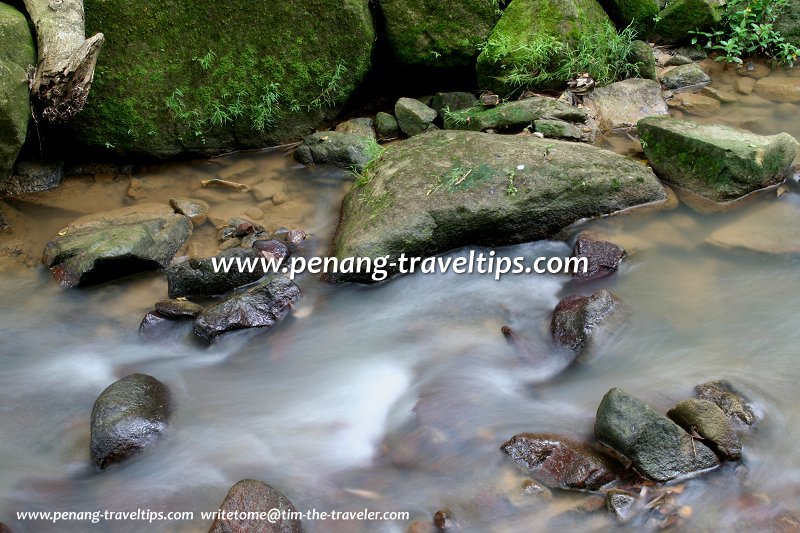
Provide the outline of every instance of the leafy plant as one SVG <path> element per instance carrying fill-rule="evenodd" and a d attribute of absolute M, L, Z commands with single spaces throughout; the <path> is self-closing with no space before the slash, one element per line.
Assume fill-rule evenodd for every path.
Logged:
<path fill-rule="evenodd" d="M 514 196 L 518 193 L 518 189 L 515 185 L 516 171 L 508 171 L 508 181 L 507 188 L 506 192 L 508 196 Z"/>
<path fill-rule="evenodd" d="M 363 187 L 369 183 L 374 176 L 377 163 L 383 155 L 386 150 L 373 138 L 367 138 L 360 144 L 365 151 L 368 158 L 367 162 L 359 168 L 354 166 L 350 169 L 350 173 L 355 177 L 355 183 L 357 187 Z"/>
<path fill-rule="evenodd" d="M 745 58 L 756 55 L 763 55 L 771 58 L 775 63 L 792 68 L 800 52 L 799 48 L 786 41 L 774 27 L 775 20 L 787 9 L 790 0 L 731 0 L 725 7 L 721 23 L 709 32 L 693 31 L 692 45 L 720 52 L 716 59 L 720 61 L 741 64 Z M 701 46 L 701 41 L 706 41 Z"/>

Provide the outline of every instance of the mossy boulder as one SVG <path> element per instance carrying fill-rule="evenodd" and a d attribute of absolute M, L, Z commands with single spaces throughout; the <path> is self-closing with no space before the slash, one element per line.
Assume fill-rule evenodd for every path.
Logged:
<path fill-rule="evenodd" d="M 380 0 L 379 4 L 385 21 L 387 39 L 393 55 L 400 64 L 411 66 L 434 67 L 472 67 L 479 52 L 479 46 L 486 40 L 502 13 L 497 0 Z"/>
<path fill-rule="evenodd" d="M 693 30 L 704 30 L 720 22 L 722 11 L 719 3 L 714 0 L 673 0 L 659 15 L 658 21 L 650 34 L 650 38 L 660 43 L 675 44 L 688 40 L 689 32 Z"/>
<path fill-rule="evenodd" d="M 737 460 L 741 458 L 742 450 L 742 445 L 731 424 L 729 419 L 722 409 L 712 402 L 707 400 L 691 398 L 680 401 L 675 407 L 667 412 L 667 416 L 690 433 L 694 432 L 704 439 L 706 444 L 714 450 L 720 458 L 727 460 Z"/>
<path fill-rule="evenodd" d="M 85 0 L 87 34 L 103 32 L 106 38 L 87 105 L 71 128 L 79 142 L 98 147 L 157 156 L 170 156 L 182 153 L 217 153 L 239 148 L 258 147 L 299 139 L 311 133 L 325 115 L 345 100 L 358 85 L 369 68 L 374 29 L 367 0 L 290 0 L 279 2 L 195 2 L 187 0 L 143 1 Z"/>
<path fill-rule="evenodd" d="M 29 92 L 27 80 L 27 67 L 36 64 L 36 54 L 30 29 L 24 15 L 9 5 L 0 2 L 0 190 L 12 171 L 18 153 L 25 141 L 30 117 Z"/>
<path fill-rule="evenodd" d="M 660 10 L 660 6 L 658 0 L 600 0 L 600 3 L 613 20 L 621 27 L 631 26 L 636 31 L 639 36 L 647 36 L 650 32 L 655 24 L 656 18 Z"/>
<path fill-rule="evenodd" d="M 656 70 L 656 63 L 653 50 L 648 43 L 640 40 L 633 40 L 631 54 L 629 61 L 635 66 L 637 77 L 645 79 L 656 79 L 657 75 Z"/>
<path fill-rule="evenodd" d="M 692 121 L 675 119 L 670 117 L 647 117 L 638 122 L 637 127 L 645 153 L 651 165 L 659 177 L 714 201 L 720 202 L 734 200 L 750 192 L 781 182 L 787 175 L 800 145 L 793 137 L 785 133 L 769 136 L 758 135 L 747 131 L 720 125 L 702 125 Z"/>
<path fill-rule="evenodd" d="M 554 49 L 554 45 L 576 43 L 582 34 L 602 33 L 604 24 L 610 24 L 610 20 L 596 0 L 514 0 L 507 8 L 490 35 L 477 61 L 478 81 L 482 89 L 489 89 L 500 94 L 506 94 L 519 88 L 520 84 L 508 78 L 516 72 L 531 72 L 534 64 L 546 64 L 546 68 L 555 70 L 563 59 L 562 54 Z M 566 78 L 555 82 L 566 82 Z"/>
<path fill-rule="evenodd" d="M 445 130 L 428 133 L 389 145 L 364 181 L 353 186 L 344 199 L 341 218 L 334 244 L 334 255 L 339 258 L 389 256 L 393 262 L 404 252 L 408 257 L 430 256 L 465 245 L 505 245 L 546 238 L 579 219 L 613 212 L 624 208 L 666 199 L 665 190 L 648 168 L 623 156 L 588 145 L 526 136 L 504 136 L 475 132 Z M 374 282 L 368 273 L 332 276 L 334 281 Z M 399 268 L 388 265 L 387 273 L 396 274 Z"/>
<path fill-rule="evenodd" d="M 449 129 L 459 129 L 477 131 L 483 131 L 489 129 L 506 132 L 520 131 L 537 120 L 546 119 L 554 119 L 579 124 L 585 124 L 588 118 L 586 111 L 580 108 L 574 107 L 554 98 L 542 97 L 533 97 L 515 101 L 507 102 L 494 107 L 486 108 L 479 106 L 460 111 L 451 111 L 444 114 L 444 128 Z"/>

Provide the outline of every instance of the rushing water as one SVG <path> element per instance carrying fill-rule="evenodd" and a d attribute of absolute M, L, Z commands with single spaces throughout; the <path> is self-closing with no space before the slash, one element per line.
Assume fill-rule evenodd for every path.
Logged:
<path fill-rule="evenodd" d="M 299 509 L 409 511 L 412 519 L 429 520 L 436 510 L 450 507 L 464 531 L 580 531 L 614 526 L 607 513 L 568 512 L 589 497 L 574 493 L 521 497 L 518 489 L 524 478 L 499 450 L 500 444 L 519 431 L 552 432 L 590 439 L 596 406 L 609 387 L 621 386 L 663 412 L 706 380 L 727 378 L 749 394 L 765 415 L 757 428 L 743 432 L 744 461 L 683 483 L 679 503 L 692 509 L 686 530 L 726 531 L 797 506 L 800 495 L 800 400 L 796 354 L 800 342 L 798 258 L 720 249 L 707 242 L 712 232 L 778 202 L 800 209 L 800 194 L 788 193 L 763 192 L 734 210 L 702 214 L 685 206 L 605 218 L 565 231 L 564 239 L 505 248 L 500 253 L 531 256 L 569 254 L 572 236 L 588 227 L 626 247 L 631 253 L 615 276 L 583 286 L 557 275 L 507 276 L 500 281 L 480 275 L 411 275 L 373 287 L 331 286 L 310 275 L 298 279 L 305 296 L 288 319 L 267 333 L 237 332 L 206 349 L 179 336 L 156 344 L 141 342 L 136 331 L 142 315 L 167 294 L 163 274 L 152 273 L 87 289 L 62 291 L 43 266 L 22 267 L 16 259 L 0 259 L 0 519 L 19 531 L 206 531 L 210 525 L 198 512 L 216 510 L 230 486 L 243 477 L 262 479 L 281 489 Z M 193 195 L 210 201 L 214 218 L 242 215 L 257 204 L 249 194 L 198 187 L 199 181 L 239 164 L 237 180 L 250 184 L 267 179 L 283 186 L 289 201 L 279 206 L 263 203 L 261 225 L 299 227 L 311 233 L 308 253 L 326 252 L 349 176 L 329 169 L 304 170 L 277 153 L 257 153 L 151 169 L 133 176 L 135 201 L 128 196 L 129 177 L 97 175 L 71 181 L 58 191 L 15 203 L 31 254 L 39 254 L 47 239 L 78 214 L 145 201 L 165 201 L 174 195 Z M 130 372 L 145 372 L 169 384 L 177 406 L 167 435 L 139 457 L 100 473 L 91 470 L 88 459 L 89 417 L 95 397 L 109 384 Z M 605 286 L 626 302 L 626 320 L 595 339 L 587 356 L 568 369 L 550 343 L 548 320 L 560 297 L 593 291 Z M 16 511 L 88 511 L 99 510 L 196 511 L 195 521 L 154 523 L 20 522 Z M 409 522 L 304 522 L 308 531 L 405 531 Z M 194 232 L 191 253 L 211 253 L 214 229 L 209 223 Z M 499 328 L 506 323 L 518 331 L 530 355 L 522 356 L 504 341 Z"/>

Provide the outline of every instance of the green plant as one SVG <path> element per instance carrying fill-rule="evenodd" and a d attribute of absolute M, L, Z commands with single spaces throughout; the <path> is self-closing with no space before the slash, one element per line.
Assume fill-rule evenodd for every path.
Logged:
<path fill-rule="evenodd" d="M 463 114 L 458 112 L 454 112 L 450 110 L 449 106 L 442 108 L 442 117 L 446 128 L 451 128 L 460 129 L 468 124 L 468 120 Z"/>
<path fill-rule="evenodd" d="M 363 187 L 369 183 L 374 176 L 377 163 L 385 152 L 385 148 L 380 145 L 374 138 L 366 138 L 361 144 L 368 158 L 366 163 L 359 168 L 355 166 L 350 169 L 350 173 L 355 177 L 355 185 L 358 187 Z"/>
<path fill-rule="evenodd" d="M 453 192 L 470 189 L 479 183 L 493 179 L 497 173 L 492 168 L 485 164 L 475 167 L 471 167 L 461 166 L 460 162 L 455 162 L 450 170 L 440 175 L 435 174 L 432 176 L 437 182 L 430 187 L 425 195 L 430 195 L 446 189 L 449 192 Z"/>
<path fill-rule="evenodd" d="M 790 0 L 733 0 L 726 4 L 720 24 L 709 32 L 693 31 L 692 45 L 720 52 L 716 59 L 720 61 L 741 64 L 745 58 L 755 55 L 763 55 L 771 58 L 775 63 L 792 68 L 800 52 L 799 48 L 787 42 L 774 27 L 775 20 L 787 9 Z M 701 40 L 705 40 L 705 44 L 701 45 Z"/>
<path fill-rule="evenodd" d="M 508 196 L 516 196 L 518 190 L 515 185 L 516 172 L 512 170 L 508 172 L 508 181 L 507 188 L 506 192 Z"/>

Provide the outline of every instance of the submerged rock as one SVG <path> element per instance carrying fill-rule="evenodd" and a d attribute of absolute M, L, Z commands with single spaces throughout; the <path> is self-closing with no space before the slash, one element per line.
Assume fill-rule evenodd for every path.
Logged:
<path fill-rule="evenodd" d="M 531 125 L 535 121 L 543 119 L 551 119 L 580 124 L 585 124 L 588 118 L 585 110 L 572 106 L 553 98 L 535 96 L 530 98 L 504 103 L 491 108 L 472 108 L 461 111 L 453 111 L 444 114 L 444 128 L 449 129 L 479 131 L 490 129 L 498 131 L 519 131 Z"/>
<path fill-rule="evenodd" d="M 615 273 L 622 259 L 627 255 L 625 250 L 612 242 L 596 239 L 590 233 L 583 232 L 578 235 L 574 246 L 571 257 L 576 258 L 586 258 L 588 267 L 585 272 L 578 270 L 572 273 L 572 278 L 578 281 L 588 281 L 605 277 Z"/>
<path fill-rule="evenodd" d="M 623 156 L 583 144 L 524 136 L 505 136 L 463 131 L 437 131 L 389 145 L 366 184 L 353 186 L 345 198 L 334 248 L 336 258 L 390 256 L 390 263 L 404 253 L 408 257 L 433 255 L 465 245 L 498 245 L 526 242 L 547 237 L 579 219 L 604 214 L 644 203 L 663 201 L 666 197 L 665 190 L 649 169 Z M 368 274 L 341 274 L 333 277 L 334 281 L 374 282 Z M 389 264 L 387 270 L 393 276 L 399 267 Z"/>
<path fill-rule="evenodd" d="M 620 466 L 610 458 L 586 445 L 557 435 L 528 433 L 524 433 L 515 436 L 501 446 L 501 450 L 507 454 L 522 468 L 548 487 L 594 491 L 617 479 Z"/>
<path fill-rule="evenodd" d="M 596 328 L 612 314 L 621 304 L 620 300 L 607 290 L 602 289 L 589 296 L 569 296 L 562 299 L 555 308 L 551 322 L 551 332 L 555 341 L 560 345 L 575 351 L 579 351 L 583 349 Z"/>
<path fill-rule="evenodd" d="M 206 201 L 191 198 L 181 197 L 170 198 L 170 206 L 178 213 L 188 217 L 192 222 L 196 226 L 202 225 L 207 219 L 209 209 L 209 205 Z"/>
<path fill-rule="evenodd" d="M 779 183 L 787 176 L 798 149 L 798 142 L 785 132 L 768 137 L 721 125 L 702 125 L 695 122 L 667 117 L 649 117 L 639 121 L 637 126 L 645 153 L 653 168 L 660 177 L 714 201 L 720 202 L 735 199 L 755 190 Z"/>
<path fill-rule="evenodd" d="M 696 394 L 699 398 L 713 402 L 723 410 L 728 416 L 736 419 L 748 425 L 752 425 L 757 421 L 757 417 L 755 409 L 751 402 L 727 380 L 720 380 L 704 383 L 696 386 L 695 389 Z"/>
<path fill-rule="evenodd" d="M 355 133 L 344 133 L 333 131 L 317 132 L 306 137 L 301 145 L 296 149 L 294 154 L 296 159 L 305 165 L 320 164 L 328 164 L 348 169 L 361 170 L 370 159 L 369 146 L 371 138 Z"/>
<path fill-rule="evenodd" d="M 584 103 L 594 116 L 601 131 L 605 132 L 623 128 L 631 128 L 641 119 L 648 116 L 667 115 L 669 111 L 658 82 L 650 79 L 640 79 L 632 78 L 596 89 L 584 98 Z"/>
<path fill-rule="evenodd" d="M 798 195 L 786 195 L 777 201 L 762 206 L 716 229 L 706 240 L 709 244 L 726 249 L 737 249 L 760 253 L 777 254 L 800 254 L 800 200 L 790 201 L 787 196 L 794 198 Z"/>
<path fill-rule="evenodd" d="M 409 137 L 421 134 L 427 131 L 437 116 L 436 111 L 426 105 L 415 99 L 409 98 L 400 98 L 395 105 L 395 115 L 397 119 L 400 130 Z"/>
<path fill-rule="evenodd" d="M 297 510 L 288 498 L 275 488 L 261 481 L 250 479 L 246 479 L 238 482 L 230 489 L 219 508 L 223 513 L 223 517 L 215 519 L 208 533 L 302 533 L 303 529 Z M 267 518 L 266 514 L 276 509 L 279 516 Z M 237 511 L 240 516 L 256 516 L 253 518 L 244 518 L 236 519 L 232 518 Z"/>
<path fill-rule="evenodd" d="M 695 432 L 704 439 L 704 443 L 716 451 L 719 457 L 726 460 L 737 460 L 741 458 L 742 446 L 726 414 L 717 405 L 710 401 L 699 399 L 687 399 L 681 401 L 672 409 L 667 412 L 667 416 L 691 434 Z"/>
<path fill-rule="evenodd" d="M 662 75 L 660 81 L 662 88 L 672 90 L 695 86 L 703 84 L 708 84 L 711 80 L 709 76 L 695 63 L 688 64 L 677 66 Z"/>
<path fill-rule="evenodd" d="M 300 289 L 290 280 L 284 276 L 272 275 L 255 286 L 241 293 L 236 294 L 217 304 L 209 306 L 195 319 L 194 328 L 195 333 L 205 340 L 211 341 L 216 337 L 230 331 L 249 328 L 268 328 L 273 326 L 288 314 L 291 303 L 301 297 Z"/>
<path fill-rule="evenodd" d="M 142 271 L 165 268 L 191 235 L 192 225 L 187 217 L 175 213 L 170 207 L 159 204 L 141 204 L 135 206 L 94 214 L 80 218 L 70 224 L 46 245 L 42 261 L 53 273 L 59 283 L 65 287 L 85 286 L 123 277 Z"/>
<path fill-rule="evenodd" d="M 167 269 L 168 294 L 170 298 L 190 296 L 212 296 L 221 295 L 239 287 L 257 281 L 267 273 L 257 261 L 261 257 L 258 251 L 250 248 L 235 247 L 224 251 L 213 258 L 187 259 L 172 265 Z M 243 266 L 248 262 L 255 265 L 252 270 L 248 268 L 238 269 L 237 258 Z M 226 263 L 231 266 L 226 273 L 222 267 L 218 271 L 214 267 L 215 261 L 218 267 Z"/>
<path fill-rule="evenodd" d="M 151 376 L 143 374 L 131 374 L 112 384 L 102 392 L 95 402 L 91 417 L 91 455 L 93 463 L 102 470 L 113 463 L 121 461 L 142 450 L 156 440 L 166 429 L 171 409 L 169 391 L 165 385 Z"/>
<path fill-rule="evenodd" d="M 669 100 L 668 104 L 670 108 L 678 109 L 687 113 L 703 117 L 712 116 L 718 113 L 721 107 L 720 100 L 712 97 L 697 93 L 681 93 L 675 95 Z"/>
<path fill-rule="evenodd" d="M 651 409 L 647 404 L 618 388 L 613 388 L 604 397 L 598 408 L 594 431 L 597 438 L 631 460 L 637 471 L 655 481 L 666 481 L 698 471 L 714 467 L 719 464 L 716 455 L 700 441 L 693 440 L 689 434 L 671 420 Z"/>

